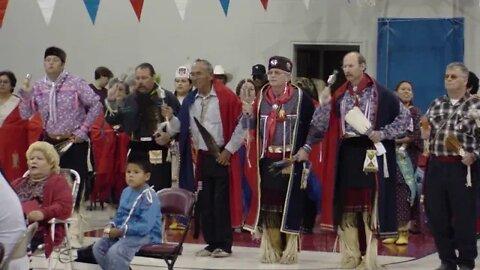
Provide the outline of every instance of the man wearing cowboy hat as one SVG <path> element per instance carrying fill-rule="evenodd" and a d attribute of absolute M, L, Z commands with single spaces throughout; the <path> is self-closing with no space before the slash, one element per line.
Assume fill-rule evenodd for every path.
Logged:
<path fill-rule="evenodd" d="M 214 78 L 223 83 L 224 85 L 231 81 L 232 77 L 233 76 L 229 73 L 226 73 L 222 65 L 216 65 L 214 68 L 213 72 Z"/>

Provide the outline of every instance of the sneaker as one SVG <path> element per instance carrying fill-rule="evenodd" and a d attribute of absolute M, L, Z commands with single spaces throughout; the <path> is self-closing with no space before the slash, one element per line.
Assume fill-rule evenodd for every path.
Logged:
<path fill-rule="evenodd" d="M 197 257 L 208 257 L 212 255 L 212 252 L 207 250 L 208 249 L 203 249 L 201 250 L 196 252 L 195 255 Z"/>
<path fill-rule="evenodd" d="M 457 269 L 456 266 L 452 266 L 444 263 L 440 263 L 442 264 L 437 268 L 434 270 L 455 270 Z"/>
<path fill-rule="evenodd" d="M 231 256 L 231 253 L 229 253 L 219 248 L 215 249 L 211 255 L 212 257 L 219 258 L 227 257 Z"/>

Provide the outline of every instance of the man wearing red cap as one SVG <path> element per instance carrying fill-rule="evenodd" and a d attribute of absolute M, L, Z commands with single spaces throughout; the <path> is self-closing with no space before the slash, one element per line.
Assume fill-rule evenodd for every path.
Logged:
<path fill-rule="evenodd" d="M 292 63 L 288 58 L 280 56 L 274 56 L 269 59 L 268 72 L 268 83 L 261 89 L 254 102 L 253 109 L 247 105 L 244 108 L 243 122 L 248 121 L 249 130 L 252 141 L 248 142 L 247 157 L 251 166 L 246 166 L 246 174 L 253 194 L 250 208 L 246 219 L 244 228 L 250 231 L 262 233 L 261 246 L 262 252 L 261 261 L 265 263 L 273 263 L 292 264 L 297 262 L 298 258 L 299 237 L 305 192 L 306 177 L 302 177 L 306 165 L 302 162 L 290 162 L 295 159 L 294 154 L 304 145 L 309 123 L 314 110 L 313 102 L 301 89 L 291 84 Z M 277 162 L 284 164 L 281 168 L 275 169 Z"/>

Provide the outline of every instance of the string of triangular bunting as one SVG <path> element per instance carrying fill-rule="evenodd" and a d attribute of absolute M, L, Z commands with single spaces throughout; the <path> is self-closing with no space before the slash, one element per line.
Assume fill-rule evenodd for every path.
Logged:
<path fill-rule="evenodd" d="M 46 24 L 49 25 L 51 21 L 55 8 L 56 0 L 36 0 Z M 100 6 L 101 0 L 83 0 L 85 7 L 90 18 L 93 24 L 95 24 L 98 12 Z M 142 10 L 143 10 L 144 0 L 130 0 L 130 3 L 135 14 L 139 22 L 141 20 Z M 190 0 L 174 0 L 177 10 L 182 20 L 184 20 L 186 11 L 189 1 Z M 0 0 L 0 29 L 2 26 L 4 17 L 6 13 L 9 0 Z M 230 4 L 230 0 L 219 0 L 221 7 L 226 17 L 228 14 Z M 269 0 L 259 0 L 260 3 L 264 10 L 267 11 L 268 5 Z M 308 10 L 310 5 L 311 0 L 303 0 L 305 6 Z M 374 0 L 362 0 L 364 1 L 375 2 Z"/>

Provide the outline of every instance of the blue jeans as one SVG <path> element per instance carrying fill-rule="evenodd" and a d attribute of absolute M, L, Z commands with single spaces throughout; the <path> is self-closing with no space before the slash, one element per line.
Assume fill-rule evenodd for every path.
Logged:
<path fill-rule="evenodd" d="M 100 240 L 96 241 L 93 247 L 93 253 L 96 260 L 103 270 L 128 270 L 130 263 L 140 248 L 144 245 L 151 243 L 150 237 L 148 235 L 143 237 L 131 236 L 126 236 L 128 237 L 118 239 L 102 238 Z"/>

